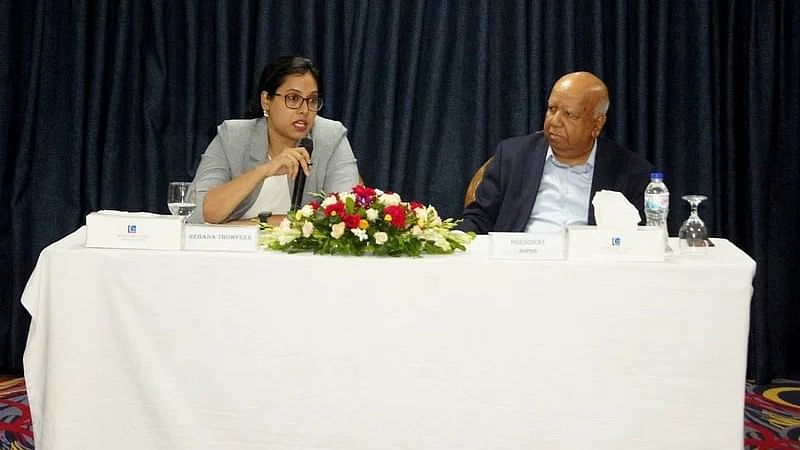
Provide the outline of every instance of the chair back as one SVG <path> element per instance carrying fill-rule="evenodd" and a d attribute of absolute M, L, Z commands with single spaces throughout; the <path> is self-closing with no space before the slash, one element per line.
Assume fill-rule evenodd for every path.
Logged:
<path fill-rule="evenodd" d="M 493 159 L 493 156 L 492 156 L 480 166 L 473 176 L 467 188 L 464 201 L 464 205 L 465 207 L 474 201 L 475 197 L 475 193 L 478 187 L 483 179 L 484 175 L 486 169 Z"/>

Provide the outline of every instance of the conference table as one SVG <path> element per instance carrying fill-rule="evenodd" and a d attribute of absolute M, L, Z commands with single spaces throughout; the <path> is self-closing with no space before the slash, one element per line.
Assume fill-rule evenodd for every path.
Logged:
<path fill-rule="evenodd" d="M 37 450 L 170 448 L 175 449 L 620 449 L 730 449 L 742 447 L 747 342 L 754 261 L 730 242 L 719 238 L 706 256 L 669 255 L 664 262 L 596 262 L 499 260 L 488 258 L 488 238 L 480 235 L 464 253 L 413 258 L 323 256 L 262 251 L 251 253 L 86 249 L 84 227 L 43 250 L 21 300 L 32 316 L 24 363 Z"/>

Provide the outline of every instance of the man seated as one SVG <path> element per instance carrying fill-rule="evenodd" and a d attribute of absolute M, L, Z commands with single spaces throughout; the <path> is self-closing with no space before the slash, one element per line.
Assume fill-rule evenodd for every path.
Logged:
<path fill-rule="evenodd" d="M 596 224 L 591 199 L 598 190 L 612 190 L 621 192 L 639 211 L 643 218 L 643 194 L 653 167 L 644 157 L 622 148 L 608 139 L 598 137 L 605 123 L 609 102 L 608 90 L 602 80 L 588 72 L 574 72 L 564 76 L 555 83 L 550 95 L 543 130 L 529 135 L 511 138 L 501 141 L 476 192 L 475 200 L 464 209 L 462 223 L 457 228 L 482 234 L 492 231 L 521 232 L 558 232 L 570 224 Z"/>

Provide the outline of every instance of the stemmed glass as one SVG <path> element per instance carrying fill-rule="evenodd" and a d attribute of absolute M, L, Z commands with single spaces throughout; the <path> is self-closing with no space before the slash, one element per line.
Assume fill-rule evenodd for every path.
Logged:
<path fill-rule="evenodd" d="M 708 233 L 705 225 L 698 215 L 698 208 L 701 202 L 708 198 L 702 195 L 686 195 L 681 198 L 690 204 L 691 212 L 689 218 L 683 222 L 678 234 L 679 240 L 680 253 L 691 255 L 696 254 L 698 255 L 706 253 L 708 245 Z"/>
<path fill-rule="evenodd" d="M 171 182 L 169 185 L 167 199 L 169 209 L 171 214 L 183 216 L 185 220 L 192 214 L 196 206 L 195 194 L 194 190 L 190 190 L 191 183 L 187 182 Z"/>

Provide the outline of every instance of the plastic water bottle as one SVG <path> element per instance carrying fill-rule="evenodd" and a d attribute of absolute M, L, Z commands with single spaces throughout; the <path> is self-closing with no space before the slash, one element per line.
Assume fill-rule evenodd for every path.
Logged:
<path fill-rule="evenodd" d="M 644 193 L 644 200 L 646 220 L 646 225 L 651 226 L 660 227 L 664 230 L 665 242 L 668 235 L 667 226 L 667 219 L 669 208 L 669 190 L 663 181 L 664 177 L 662 172 L 652 172 L 650 175 L 651 181 L 647 186 Z"/>

